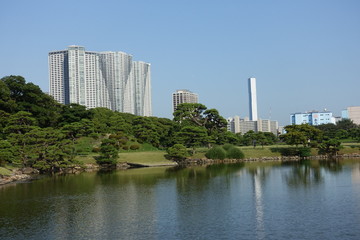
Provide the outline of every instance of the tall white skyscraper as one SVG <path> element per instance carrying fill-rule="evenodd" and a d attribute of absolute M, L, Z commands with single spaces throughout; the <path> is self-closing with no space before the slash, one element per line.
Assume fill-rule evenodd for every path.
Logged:
<path fill-rule="evenodd" d="M 188 90 L 182 89 L 184 90 L 178 90 L 172 95 L 173 97 L 173 111 L 175 111 L 178 105 L 182 103 L 198 103 L 198 95 Z"/>
<path fill-rule="evenodd" d="M 250 120 L 253 121 L 257 121 L 258 119 L 257 103 L 256 84 L 256 78 L 249 78 L 248 81 L 249 99 L 249 110 Z"/>
<path fill-rule="evenodd" d="M 50 52 L 49 57 L 50 94 L 59 102 L 64 104 L 77 103 L 85 106 L 88 108 L 105 107 L 115 111 L 126 112 L 142 116 L 152 116 L 151 99 L 151 77 L 150 64 L 142 62 L 132 62 L 132 55 L 122 52 L 87 52 L 84 47 L 78 46 L 69 46 L 67 50 Z"/>
<path fill-rule="evenodd" d="M 131 85 L 132 91 L 136 94 L 130 94 L 132 97 L 131 101 L 132 105 L 131 108 L 135 109 L 135 115 L 146 116 L 151 116 L 152 114 L 151 93 L 150 64 L 140 61 L 134 61 L 131 74 L 132 83 L 132 87 Z"/>

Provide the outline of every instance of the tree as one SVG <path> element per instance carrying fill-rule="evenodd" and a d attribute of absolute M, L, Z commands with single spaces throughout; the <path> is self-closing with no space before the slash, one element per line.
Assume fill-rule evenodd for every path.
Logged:
<path fill-rule="evenodd" d="M 156 127 L 152 120 L 148 117 L 137 117 L 134 119 L 133 126 L 134 136 L 140 141 L 149 143 L 156 147 L 158 147 L 160 142 L 160 135 L 157 128 Z"/>
<path fill-rule="evenodd" d="M 8 141 L 4 140 L 0 140 L 0 166 L 4 166 L 7 163 L 14 163 L 16 159 L 15 156 L 16 156 L 15 153 L 16 150 Z"/>
<path fill-rule="evenodd" d="M 218 111 L 215 109 L 209 109 L 208 111 L 205 105 L 198 103 L 184 103 L 179 105 L 178 105 L 176 110 L 173 115 L 174 115 L 174 121 L 178 124 L 180 128 L 187 126 L 201 127 L 206 129 L 208 136 L 213 140 L 211 142 L 220 143 L 222 139 L 221 134 L 226 131 L 227 121 L 223 117 L 219 115 Z"/>
<path fill-rule="evenodd" d="M 28 147 L 27 149 L 28 161 L 25 165 L 33 167 L 43 172 L 55 172 L 60 171 L 64 168 L 74 167 L 77 163 L 74 158 L 75 158 L 73 147 L 70 140 L 66 139 L 66 136 L 60 130 L 51 128 L 35 128 L 29 132 L 24 135 L 24 142 L 26 142 Z"/>
<path fill-rule="evenodd" d="M 331 157 L 336 156 L 338 152 L 342 149 L 341 142 L 337 139 L 329 139 L 324 141 L 318 146 L 319 154 L 325 154 Z"/>
<path fill-rule="evenodd" d="M 115 133 L 120 131 L 125 133 L 127 134 L 131 134 L 133 129 L 132 130 L 132 125 L 127 122 L 126 121 L 122 115 L 117 113 L 113 113 L 115 114 L 111 116 L 108 121 L 109 127 L 110 132 Z"/>
<path fill-rule="evenodd" d="M 14 112 L 17 106 L 15 101 L 11 99 L 10 94 L 11 93 L 10 90 L 7 85 L 4 81 L 0 80 L 0 110 L 10 113 Z"/>
<path fill-rule="evenodd" d="M 40 127 L 56 126 L 59 115 L 60 105 L 52 97 L 47 94 L 43 93 L 41 89 L 36 85 L 32 83 L 27 83 L 23 77 L 19 76 L 8 76 L 1 79 L 0 84 L 1 88 L 5 86 L 1 86 L 5 84 L 7 86 L 0 92 L 0 106 L 3 105 L 4 109 L 3 110 L 11 113 L 15 113 L 19 111 L 26 111 L 31 113 L 37 120 Z M 1 99 L 5 99 L 6 104 L 5 105 L 1 103 Z"/>
<path fill-rule="evenodd" d="M 174 118 L 172 119 L 176 122 L 181 126 L 204 126 L 205 124 L 205 120 L 204 113 L 207 108 L 202 104 L 198 103 L 183 103 L 178 105 L 176 110 L 173 114 Z"/>
<path fill-rule="evenodd" d="M 78 104 L 72 103 L 73 104 L 66 105 L 62 105 L 60 115 L 61 113 L 61 117 L 59 119 L 59 126 L 64 126 L 75 122 L 79 122 L 83 119 L 91 119 L 93 114 L 93 112 L 86 109 L 86 107 Z"/>
<path fill-rule="evenodd" d="M 247 132 L 243 135 L 243 144 L 247 146 L 253 145 L 255 149 L 256 145 L 256 141 L 257 137 L 255 132 L 252 130 L 251 130 Z"/>
<path fill-rule="evenodd" d="M 0 110 L 0 139 L 5 138 L 6 135 L 4 131 L 5 128 L 8 124 L 9 118 L 10 118 L 10 114 L 2 110 Z"/>
<path fill-rule="evenodd" d="M 322 124 L 315 127 L 322 131 L 325 137 L 334 138 L 336 137 L 336 133 L 338 129 L 338 128 L 335 124 L 330 123 L 326 124 Z"/>
<path fill-rule="evenodd" d="M 351 138 L 356 140 L 356 141 L 360 142 L 360 127 L 356 128 L 352 128 L 349 132 L 349 134 Z"/>
<path fill-rule="evenodd" d="M 116 145 L 117 144 L 115 139 L 103 139 L 100 148 L 100 156 L 96 158 L 96 162 L 101 165 L 108 164 L 113 166 L 116 165 L 119 151 Z"/>
<path fill-rule="evenodd" d="M 186 147 L 184 145 L 180 144 L 176 144 L 167 149 L 167 155 L 166 157 L 176 162 L 181 162 L 185 160 L 189 155 L 189 154 Z"/>
<path fill-rule="evenodd" d="M 115 114 L 116 113 L 111 110 L 106 108 L 98 107 L 99 108 L 94 108 L 89 110 L 92 117 L 92 119 L 91 120 L 94 126 L 96 133 L 107 133 L 111 132 L 110 127 L 111 126 L 110 122 L 111 116 L 112 118 Z"/>
<path fill-rule="evenodd" d="M 357 128 L 358 126 L 350 119 L 343 119 L 339 121 L 336 124 L 337 129 L 342 129 L 348 131 L 353 128 Z"/>
<path fill-rule="evenodd" d="M 262 148 L 265 147 L 263 146 L 268 144 L 268 140 L 263 132 L 257 132 L 256 134 L 255 132 L 255 136 L 256 142 L 257 142 L 261 144 Z"/>
<path fill-rule="evenodd" d="M 209 142 L 209 138 L 205 129 L 200 127 L 190 126 L 184 126 L 178 133 L 177 131 L 176 137 L 178 142 L 183 144 L 188 147 L 192 147 L 192 153 L 195 154 L 195 148 L 199 146 L 203 145 Z"/>
<path fill-rule="evenodd" d="M 218 142 L 216 143 L 220 144 L 224 144 L 229 143 L 229 144 L 238 145 L 242 144 L 243 140 L 242 135 L 240 134 L 236 134 L 232 132 L 228 131 L 225 131 L 219 135 Z"/>
<path fill-rule="evenodd" d="M 290 145 L 294 145 L 298 146 L 299 144 L 303 144 L 305 148 L 305 146 L 312 146 L 310 145 L 315 144 L 323 139 L 323 135 L 322 131 L 315 127 L 308 124 L 302 124 L 300 125 L 291 125 L 285 126 L 285 128 L 286 134 L 281 135 L 281 137 L 286 143 Z"/>
<path fill-rule="evenodd" d="M 305 134 L 305 133 L 298 131 L 291 131 L 287 133 L 280 136 L 280 137 L 286 144 L 291 145 L 296 145 L 297 148 L 299 146 L 297 145 L 302 145 L 306 146 L 307 144 L 307 140 L 308 140 Z"/>
<path fill-rule="evenodd" d="M 36 125 L 36 119 L 34 118 L 33 117 L 31 113 L 23 111 L 19 111 L 19 112 L 9 116 L 8 122 L 6 127 L 4 129 L 4 133 L 9 134 L 13 133 L 18 134 L 23 134 L 32 130 Z"/>

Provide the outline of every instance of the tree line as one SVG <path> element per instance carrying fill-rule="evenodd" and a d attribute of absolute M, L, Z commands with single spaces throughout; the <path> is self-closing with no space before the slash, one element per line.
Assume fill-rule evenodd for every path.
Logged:
<path fill-rule="evenodd" d="M 99 164 L 115 164 L 120 150 L 138 150 L 141 145 L 146 143 L 158 149 L 168 149 L 175 146 L 182 152 L 183 147 L 191 149 L 191 154 L 195 153 L 197 147 L 229 144 L 236 145 L 270 145 L 276 143 L 279 139 L 275 134 L 250 131 L 244 134 L 227 132 L 227 122 L 216 109 L 209 109 L 201 103 L 192 104 L 188 103 L 179 105 L 173 115 L 173 119 L 136 116 L 132 114 L 117 112 L 104 108 L 87 109 L 83 106 L 76 104 L 63 105 L 57 102 L 33 83 L 27 83 L 22 76 L 7 76 L 0 79 L 0 166 L 9 163 L 16 164 L 23 167 L 33 167 L 44 172 L 49 171 L 53 172 L 78 165 L 76 147 L 82 137 L 89 137 L 100 140 L 99 146 L 92 149 L 100 155 L 96 159 Z M 331 126 L 317 128 L 318 132 L 314 132 L 304 137 L 291 129 L 289 125 L 287 132 L 282 139 L 289 144 L 306 144 L 320 135 L 330 138 L 334 136 L 358 136 L 358 126 L 354 127 L 347 126 L 336 130 Z M 297 135 L 298 139 L 293 135 Z"/>

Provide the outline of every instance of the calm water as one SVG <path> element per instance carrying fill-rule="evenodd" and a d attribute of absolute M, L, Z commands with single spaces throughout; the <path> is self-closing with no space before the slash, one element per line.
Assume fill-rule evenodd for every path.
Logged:
<path fill-rule="evenodd" d="M 74 175 L 47 177 L 28 183 L 14 184 L 0 187 L 0 239 L 356 239 L 360 239 L 360 160 L 349 160 L 340 162 L 310 162 L 281 164 L 277 163 L 262 164 L 258 163 L 222 165 L 182 169 L 170 168 L 149 168 L 101 173 L 86 173 Z"/>

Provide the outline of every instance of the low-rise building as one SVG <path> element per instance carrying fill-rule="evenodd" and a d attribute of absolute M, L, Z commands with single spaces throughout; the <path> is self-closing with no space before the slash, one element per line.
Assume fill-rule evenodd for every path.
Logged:
<path fill-rule="evenodd" d="M 342 113 L 342 118 L 344 119 L 348 119 L 352 120 L 355 124 L 360 124 L 360 106 L 350 106 L 352 107 L 347 107 L 347 109 L 343 110 Z"/>
<path fill-rule="evenodd" d="M 334 118 L 332 112 L 324 110 L 325 111 L 313 111 L 301 113 L 302 112 L 296 113 L 294 113 L 290 115 L 290 123 L 293 125 L 307 124 L 315 126 L 323 124 L 326 124 L 331 123 L 335 124 L 335 116 Z"/>
<path fill-rule="evenodd" d="M 235 117 L 229 118 L 227 119 L 228 123 L 228 131 L 230 131 L 234 133 L 241 133 L 243 134 L 249 131 L 260 132 L 271 132 L 277 135 L 279 126 L 277 121 L 270 120 L 266 119 L 259 119 L 256 121 L 249 120 L 248 116 L 244 118 L 243 119 L 238 116 L 233 116 Z"/>

